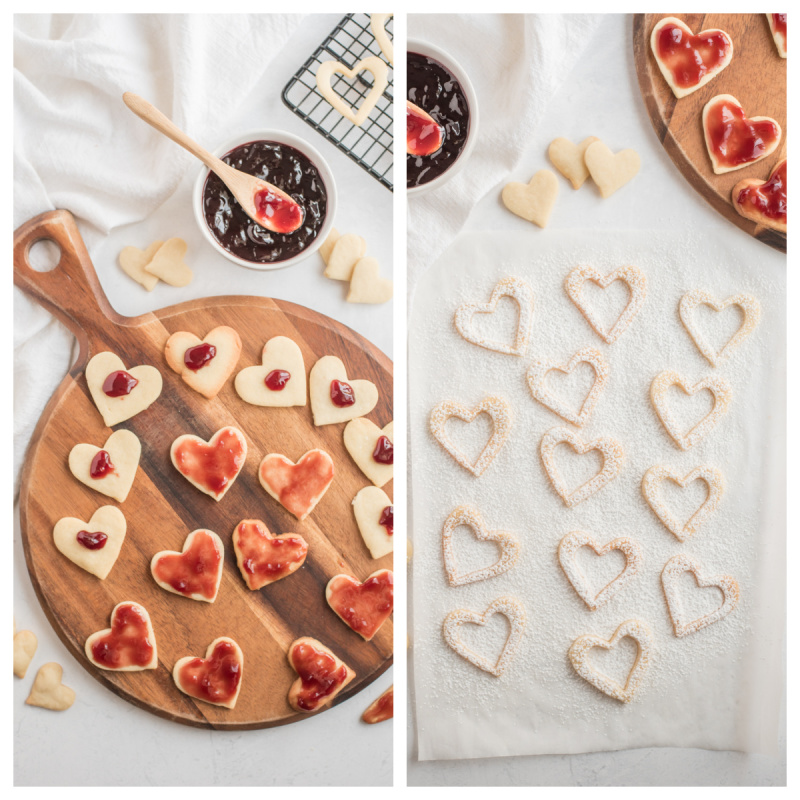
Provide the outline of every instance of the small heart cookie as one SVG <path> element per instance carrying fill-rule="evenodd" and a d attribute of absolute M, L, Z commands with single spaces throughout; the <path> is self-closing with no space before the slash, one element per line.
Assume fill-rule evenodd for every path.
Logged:
<path fill-rule="evenodd" d="M 513 276 L 501 279 L 493 290 L 488 303 L 466 302 L 457 308 L 454 318 L 454 325 L 461 336 L 468 342 L 490 350 L 511 355 L 523 356 L 527 349 L 533 317 L 534 303 L 534 295 L 529 283 Z M 513 342 L 509 343 L 493 340 L 479 335 L 472 330 L 475 314 L 493 314 L 501 297 L 510 297 L 517 303 L 519 315 L 517 329 Z"/>
<path fill-rule="evenodd" d="M 355 677 L 356 673 L 328 648 L 316 639 L 309 637 L 301 637 L 291 644 L 288 653 L 289 664 L 298 676 L 289 689 L 287 699 L 290 706 L 298 712 L 309 713 L 331 704 L 334 699 Z"/>
<path fill-rule="evenodd" d="M 393 282 L 380 276 L 380 265 L 375 258 L 363 257 L 358 260 L 353 268 L 350 280 L 350 287 L 346 300 L 351 303 L 374 304 L 382 304 L 389 301 L 393 295 Z"/>
<path fill-rule="evenodd" d="M 552 141 L 548 149 L 548 156 L 555 167 L 572 185 L 573 189 L 579 189 L 590 175 L 585 162 L 585 152 L 589 145 L 600 140 L 592 135 L 576 145 L 566 138 L 560 137 Z"/>
<path fill-rule="evenodd" d="M 393 571 L 384 569 L 371 573 L 363 583 L 346 574 L 339 574 L 330 579 L 326 587 L 326 599 L 329 606 L 345 624 L 366 641 L 370 641 L 393 611 Z"/>
<path fill-rule="evenodd" d="M 188 285 L 193 279 L 192 270 L 183 262 L 187 249 L 187 244 L 182 238 L 174 237 L 163 243 L 153 256 L 149 263 L 144 266 L 146 272 L 162 280 L 169 285 L 176 287 L 182 287 Z"/>
<path fill-rule="evenodd" d="M 66 710 L 73 705 L 76 692 L 62 683 L 63 671 L 61 665 L 55 662 L 49 662 L 39 669 L 26 702 L 26 704 L 56 711 Z"/>
<path fill-rule="evenodd" d="M 624 622 L 618 627 L 611 638 L 607 640 L 595 635 L 584 635 L 575 640 L 568 651 L 568 655 L 574 669 L 579 676 L 608 696 L 625 703 L 630 702 L 638 691 L 644 674 L 651 664 L 653 649 L 653 640 L 651 631 L 645 623 L 639 620 L 633 619 Z M 626 637 L 633 639 L 638 647 L 637 655 L 624 686 L 620 684 L 595 667 L 589 660 L 591 650 L 596 647 L 606 650 L 612 649 L 619 641 Z"/>
<path fill-rule="evenodd" d="M 335 244 L 341 237 L 340 233 L 335 227 L 331 229 L 329 234 L 325 240 L 320 246 L 318 251 L 324 262 L 327 265 L 329 261 L 331 253 Z"/>
<path fill-rule="evenodd" d="M 69 469 L 76 479 L 91 488 L 122 503 L 127 497 L 135 478 L 141 454 L 141 442 L 133 432 L 122 429 L 112 433 L 101 448 L 83 443 L 75 445 L 70 452 L 68 460 Z"/>
<path fill-rule="evenodd" d="M 781 58 L 787 59 L 787 14 L 766 14 L 770 28 L 777 51 Z"/>
<path fill-rule="evenodd" d="M 378 391 L 376 385 L 367 380 L 349 380 L 343 361 L 334 356 L 324 356 L 315 363 L 310 372 L 309 381 L 309 393 L 312 412 L 315 426 L 346 422 L 357 417 L 365 416 L 376 406 L 378 399 Z"/>
<path fill-rule="evenodd" d="M 362 237 L 355 234 L 344 234 L 336 239 L 333 243 L 326 261 L 326 268 L 323 274 L 330 279 L 347 281 L 351 279 L 356 263 L 366 255 L 366 242 Z"/>
<path fill-rule="evenodd" d="M 360 533 L 373 559 L 377 559 L 393 551 L 394 538 L 393 509 L 393 502 L 383 490 L 375 486 L 368 486 L 358 492 L 352 502 L 354 514 Z"/>
<path fill-rule="evenodd" d="M 302 406 L 306 405 L 306 376 L 303 355 L 298 345 L 290 338 L 283 336 L 277 336 L 268 340 L 262 350 L 262 365 L 243 368 L 237 375 L 234 382 L 235 388 L 242 400 L 253 405 L 268 407 L 279 407 Z"/>
<path fill-rule="evenodd" d="M 309 546 L 303 537 L 293 533 L 287 533 L 278 535 L 272 534 L 262 520 L 243 520 L 235 528 L 232 540 L 238 566 L 248 589 L 255 591 L 290 575 L 299 569 L 305 561 Z"/>
<path fill-rule="evenodd" d="M 138 366 L 127 370 L 121 359 L 113 353 L 105 351 L 97 354 L 88 362 L 85 372 L 86 381 L 92 398 L 106 426 L 111 427 L 132 417 L 148 408 L 160 395 L 162 388 L 162 376 L 155 367 L 147 365 Z"/>
<path fill-rule="evenodd" d="M 100 669 L 116 671 L 138 671 L 157 668 L 158 662 L 156 642 L 149 614 L 142 605 L 131 601 L 122 601 L 115 606 L 111 614 L 111 627 L 91 634 L 87 639 L 85 645 L 85 653 L 89 661 Z"/>
<path fill-rule="evenodd" d="M 393 44 L 385 28 L 387 21 L 394 15 L 391 13 L 378 13 L 370 15 L 370 26 L 373 34 L 383 54 L 389 63 L 393 65 Z"/>
<path fill-rule="evenodd" d="M 173 465 L 192 485 L 217 501 L 221 500 L 233 484 L 245 463 L 247 452 L 247 443 L 241 431 L 231 425 L 217 431 L 207 442 L 199 437 L 189 434 L 179 436 L 172 444 L 170 454 Z"/>
<path fill-rule="evenodd" d="M 732 396 L 730 384 L 722 376 L 709 376 L 690 386 L 678 372 L 673 370 L 666 370 L 656 376 L 651 385 L 650 394 L 652 404 L 665 429 L 681 449 L 687 450 L 708 434 L 716 425 L 728 409 Z M 677 422 L 667 404 L 667 390 L 673 386 L 677 386 L 687 395 L 693 395 L 699 391 L 708 390 L 713 395 L 714 403 L 712 410 L 686 433 L 682 433 Z"/>
<path fill-rule="evenodd" d="M 172 673 L 173 679 L 179 690 L 191 697 L 211 704 L 231 709 L 235 707 L 241 689 L 243 673 L 243 654 L 240 647 L 233 639 L 223 636 L 214 640 L 208 647 L 204 658 L 190 656 L 181 658 L 175 663 Z"/>
<path fill-rule="evenodd" d="M 118 256 L 119 264 L 123 271 L 140 284 L 149 292 L 153 290 L 159 281 L 158 277 L 146 271 L 145 266 L 151 262 L 155 254 L 164 243 L 159 240 L 151 243 L 144 251 L 132 246 L 125 247 Z"/>
<path fill-rule="evenodd" d="M 627 149 L 614 154 L 601 140 L 589 144 L 584 155 L 586 165 L 590 175 L 600 191 L 602 198 L 608 198 L 634 178 L 641 168 L 641 160 L 637 152 L 632 149 Z"/>
<path fill-rule="evenodd" d="M 514 214 L 537 225 L 541 228 L 546 227 L 555 204 L 558 192 L 558 181 L 554 173 L 548 170 L 539 170 L 530 180 L 527 184 L 519 182 L 511 182 L 503 188 L 501 197 L 506 208 Z"/>
<path fill-rule="evenodd" d="M 58 520 L 53 529 L 53 537 L 56 548 L 76 565 L 103 580 L 108 576 L 118 557 L 126 534 L 126 520 L 122 512 L 114 506 L 106 505 L 95 511 L 88 523 L 78 518 L 68 517 Z"/>
<path fill-rule="evenodd" d="M 511 597 L 503 597 L 493 601 L 482 615 L 467 609 L 458 609 L 449 613 L 443 622 L 443 635 L 446 642 L 457 654 L 480 669 L 497 677 L 501 676 L 514 656 L 522 638 L 526 622 L 526 614 L 523 604 Z M 510 623 L 510 631 L 499 656 L 495 662 L 488 657 L 473 650 L 462 641 L 460 635 L 462 626 L 469 624 L 483 627 L 493 615 L 498 613 L 504 615 Z"/>
<path fill-rule="evenodd" d="M 639 570 L 643 562 L 643 552 L 641 546 L 634 540 L 629 537 L 618 537 L 601 546 L 592 534 L 581 531 L 574 531 L 564 536 L 559 544 L 558 553 L 559 562 L 565 575 L 579 596 L 592 612 L 606 604 L 622 589 L 629 583 Z M 577 554 L 582 547 L 590 547 L 599 558 L 614 550 L 620 551 L 625 557 L 624 569 L 603 587 L 596 591 L 590 585 L 589 580 L 577 561 Z"/>
<path fill-rule="evenodd" d="M 24 678 L 38 647 L 38 639 L 32 631 L 26 630 L 15 632 L 13 643 L 13 674 L 19 678 Z"/>
<path fill-rule="evenodd" d="M 260 483 L 267 493 L 276 500 L 301 521 L 311 513 L 331 485 L 334 475 L 334 464 L 329 454 L 319 449 L 314 449 L 307 452 L 295 463 L 282 454 L 272 453 L 264 457 L 259 467 L 258 475 Z"/>
<path fill-rule="evenodd" d="M 227 326 L 219 326 L 208 332 L 202 340 L 190 332 L 180 331 L 171 335 L 166 343 L 164 352 L 167 363 L 173 371 L 177 373 L 188 386 L 208 399 L 214 398 L 222 388 L 238 362 L 242 347 L 241 339 L 235 330 Z"/>
<path fill-rule="evenodd" d="M 344 429 L 344 445 L 356 464 L 363 473 L 375 486 L 381 487 L 393 479 L 393 421 L 381 429 L 369 420 L 362 417 L 350 421 Z"/>
<path fill-rule="evenodd" d="M 363 712 L 361 719 L 368 724 L 373 724 L 393 718 L 393 685 L 386 690 Z"/>
<path fill-rule="evenodd" d="M 731 196 L 734 207 L 741 216 L 772 229 L 786 233 L 788 224 L 787 209 L 788 177 L 787 158 L 775 165 L 767 182 L 754 178 L 745 178 L 734 186 Z"/>
<path fill-rule="evenodd" d="M 222 576 L 224 549 L 222 541 L 216 533 L 202 528 L 190 533 L 184 543 L 182 552 L 166 550 L 156 553 L 151 560 L 150 567 L 151 573 L 156 583 L 165 590 L 193 600 L 213 603 L 217 595 Z"/>
<path fill-rule="evenodd" d="M 337 61 L 328 61 L 321 63 L 316 72 L 316 83 L 319 92 L 341 115 L 359 127 L 364 123 L 382 95 L 388 84 L 388 65 L 379 56 L 370 56 L 357 62 L 352 69 Z M 372 86 L 362 103 L 357 109 L 350 105 L 332 86 L 332 79 L 336 72 L 352 80 L 362 71 L 366 71 L 372 73 L 373 79 Z M 347 86 L 344 93 L 347 93 L 351 87 Z"/>

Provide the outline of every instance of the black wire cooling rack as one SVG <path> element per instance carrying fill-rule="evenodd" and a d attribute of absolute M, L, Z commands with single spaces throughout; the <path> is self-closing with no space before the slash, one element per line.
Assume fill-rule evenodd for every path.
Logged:
<path fill-rule="evenodd" d="M 359 128 L 340 115 L 317 90 L 316 72 L 321 63 L 333 59 L 351 68 L 360 60 L 371 55 L 377 55 L 385 60 L 370 27 L 370 17 L 366 14 L 350 14 L 345 16 L 291 79 L 282 92 L 282 100 L 290 109 L 331 142 L 391 191 L 393 187 L 393 85 L 391 69 L 387 87 L 366 121 Z M 367 72 L 359 74 L 352 83 L 338 72 L 332 82 L 332 87 L 352 106 L 359 106 L 371 88 L 371 74 Z M 386 22 L 386 30 L 391 36 L 393 17 Z"/>

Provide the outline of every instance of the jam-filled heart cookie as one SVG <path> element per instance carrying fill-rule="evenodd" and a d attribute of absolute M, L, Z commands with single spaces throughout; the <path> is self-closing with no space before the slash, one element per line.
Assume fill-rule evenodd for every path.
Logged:
<path fill-rule="evenodd" d="M 344 365 L 340 359 L 334 356 L 324 356 L 315 363 L 311 370 L 309 378 L 309 393 L 314 425 L 319 426 L 347 421 L 368 414 L 378 402 L 378 391 L 375 384 L 367 380 L 349 380 Z"/>
<path fill-rule="evenodd" d="M 241 339 L 235 330 L 227 326 L 219 326 L 208 332 L 202 340 L 192 333 L 183 331 L 176 332 L 170 336 L 165 345 L 165 358 L 171 369 L 177 373 L 188 386 L 207 398 L 212 399 L 218 394 L 237 364 L 242 348 Z"/>
<path fill-rule="evenodd" d="M 222 541 L 217 534 L 205 529 L 199 529 L 190 533 L 185 541 L 182 552 L 164 550 L 153 555 L 150 566 L 152 576 L 157 584 L 167 591 L 195 600 L 213 603 L 217 595 L 222 576 L 224 549 Z"/>
<path fill-rule="evenodd" d="M 85 374 L 88 387 L 93 400 L 106 425 L 111 427 L 132 417 L 148 408 L 160 395 L 162 388 L 162 376 L 156 368 L 148 365 L 136 366 L 127 371 L 121 359 L 113 353 L 107 351 L 96 354 L 87 364 Z"/>
<path fill-rule="evenodd" d="M 126 534 L 126 520 L 122 512 L 114 506 L 108 505 L 100 508 L 94 513 L 88 523 L 78 518 L 68 517 L 58 520 L 53 531 L 53 537 L 56 548 L 76 565 L 103 580 L 108 576 L 118 557 Z"/>
<path fill-rule="evenodd" d="M 393 611 L 393 571 L 384 569 L 371 573 L 363 583 L 346 574 L 335 575 L 326 585 L 326 599 L 330 607 L 345 624 L 367 641 L 371 640 Z"/>
<path fill-rule="evenodd" d="M 70 471 L 76 479 L 93 489 L 120 502 L 124 502 L 132 486 L 137 470 L 141 453 L 141 442 L 133 432 L 122 429 L 112 433 L 101 448 L 83 443 L 75 445 L 70 452 L 68 460 Z"/>
<path fill-rule="evenodd" d="M 208 442 L 195 435 L 187 434 L 178 437 L 171 446 L 171 460 L 176 469 L 193 485 L 201 491 L 218 501 L 227 493 L 244 465 L 247 453 L 247 443 L 241 431 L 231 425 L 217 431 Z"/>
<path fill-rule="evenodd" d="M 746 178 L 736 184 L 732 191 L 731 198 L 735 209 L 742 216 L 766 227 L 783 232 L 787 232 L 788 217 L 787 212 L 788 179 L 787 159 L 783 159 L 773 169 L 768 180 L 764 181 L 754 178 Z"/>
<path fill-rule="evenodd" d="M 204 658 L 190 656 L 181 658 L 175 663 L 172 674 L 174 682 L 180 691 L 194 698 L 211 704 L 233 709 L 238 698 L 242 683 L 244 657 L 240 647 L 233 639 L 223 636 L 214 640 L 208 647 Z"/>
<path fill-rule="evenodd" d="M 393 502 L 383 490 L 375 486 L 368 486 L 359 491 L 352 502 L 354 514 L 361 535 L 373 559 L 377 559 L 393 551 L 394 538 L 393 533 Z"/>
<path fill-rule="evenodd" d="M 90 662 L 100 669 L 118 671 L 139 671 L 147 669 L 155 669 L 158 665 L 156 641 L 149 613 L 142 605 L 131 601 L 122 601 L 115 606 L 111 614 L 111 627 L 91 634 L 87 639 L 85 645 L 85 653 Z"/>
<path fill-rule="evenodd" d="M 332 482 L 334 475 L 334 464 L 329 454 L 319 448 L 307 452 L 295 463 L 282 454 L 273 453 L 265 456 L 259 467 L 259 481 L 266 492 L 300 520 L 304 520 L 312 511 L 325 494 Z"/>
<path fill-rule="evenodd" d="M 781 58 L 787 58 L 787 14 L 766 14 L 770 28 L 777 51 Z"/>
<path fill-rule="evenodd" d="M 290 706 L 298 712 L 309 713 L 331 704 L 334 699 L 355 677 L 356 673 L 323 644 L 312 637 L 301 637 L 292 643 L 288 652 L 289 664 L 298 676 L 289 689 L 287 700 Z"/>
<path fill-rule="evenodd" d="M 262 362 L 260 366 L 246 367 L 237 374 L 234 385 L 237 392 L 244 401 L 253 405 L 269 407 L 281 407 L 304 406 L 306 402 L 306 377 L 304 361 L 300 347 L 291 339 L 284 336 L 276 336 L 267 341 L 262 350 Z"/>
<path fill-rule="evenodd" d="M 375 486 L 381 487 L 393 479 L 393 421 L 381 429 L 367 418 L 359 418 L 350 421 L 345 428 L 343 436 L 345 446 L 356 464 L 363 473 Z"/>
<path fill-rule="evenodd" d="M 262 520 L 243 520 L 235 528 L 232 539 L 238 566 L 248 588 L 254 591 L 289 576 L 303 565 L 308 551 L 308 545 L 303 537 L 293 533 L 272 534 Z"/>

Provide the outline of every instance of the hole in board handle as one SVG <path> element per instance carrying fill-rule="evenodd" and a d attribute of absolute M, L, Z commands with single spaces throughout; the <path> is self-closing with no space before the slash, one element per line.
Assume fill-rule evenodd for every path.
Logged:
<path fill-rule="evenodd" d="M 61 249 L 59 245 L 51 239 L 43 238 L 32 243 L 28 251 L 28 262 L 32 269 L 38 272 L 49 272 L 56 268 L 59 264 L 61 259 Z"/>

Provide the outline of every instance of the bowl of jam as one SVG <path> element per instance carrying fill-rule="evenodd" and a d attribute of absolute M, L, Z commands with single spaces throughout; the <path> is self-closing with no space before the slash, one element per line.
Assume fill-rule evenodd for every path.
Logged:
<path fill-rule="evenodd" d="M 438 125 L 440 130 L 441 144 L 434 152 L 422 156 L 407 151 L 407 189 L 409 195 L 423 193 L 439 186 L 454 176 L 464 165 L 477 140 L 478 114 L 477 98 L 468 76 L 457 62 L 448 54 L 434 45 L 412 40 L 407 43 L 407 99 Z M 410 105 L 407 109 L 407 150 L 413 149 L 412 139 L 421 128 L 418 114 Z"/>
<path fill-rule="evenodd" d="M 213 153 L 234 168 L 266 180 L 290 195 L 303 208 L 303 223 L 296 231 L 286 234 L 274 233 L 260 226 L 248 216 L 219 177 L 204 167 L 196 180 L 193 203 L 196 219 L 204 236 L 221 255 L 240 266 L 261 270 L 281 269 L 295 264 L 318 250 L 333 226 L 336 203 L 336 189 L 330 168 L 316 149 L 298 137 L 284 131 L 264 130 L 242 135 L 216 149 Z"/>

